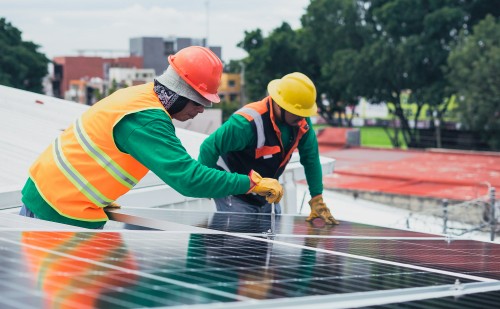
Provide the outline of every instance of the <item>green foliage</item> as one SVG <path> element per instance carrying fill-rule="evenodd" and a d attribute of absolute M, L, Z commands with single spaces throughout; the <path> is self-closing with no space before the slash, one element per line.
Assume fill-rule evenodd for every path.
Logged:
<path fill-rule="evenodd" d="M 93 93 L 95 100 L 95 102 L 97 102 L 101 100 L 105 97 L 104 93 L 101 92 L 98 88 L 94 88 L 94 92 Z"/>
<path fill-rule="evenodd" d="M 238 47 L 242 48 L 243 49 L 247 52 L 249 53 L 254 50 L 260 48 L 262 45 L 264 40 L 261 29 L 257 29 L 249 32 L 245 31 L 244 33 L 244 37 L 243 41 L 238 43 Z"/>
<path fill-rule="evenodd" d="M 401 101 L 400 105 L 402 109 L 405 116 L 409 119 L 425 120 L 429 120 L 433 121 L 434 119 L 433 113 L 434 111 L 433 107 L 427 104 L 421 107 L 416 103 L 408 101 L 410 97 L 408 94 L 404 93 L 401 96 Z M 442 116 L 442 120 L 446 121 L 455 122 L 459 122 L 458 109 L 459 108 L 455 94 L 448 99 L 436 107 L 441 110 L 446 109 L 446 113 Z M 395 106 L 393 102 L 387 102 L 387 106 L 389 110 L 394 110 Z M 394 117 L 388 114 L 388 117 L 382 117 L 377 119 L 384 119 L 388 120 Z M 419 113 L 417 119 L 415 117 L 418 111 Z"/>
<path fill-rule="evenodd" d="M 106 90 L 107 94 L 105 95 L 109 96 L 110 95 L 119 89 L 120 89 L 120 86 L 116 80 L 117 79 L 112 79 L 110 87 Z"/>
<path fill-rule="evenodd" d="M 46 56 L 38 51 L 39 46 L 31 42 L 22 40 L 21 32 L 4 18 L 0 18 L 0 84 L 34 92 L 42 93 L 43 89 L 42 82 L 43 77 L 47 75 L 47 66 L 49 62 Z"/>
<path fill-rule="evenodd" d="M 409 90 L 411 94 L 410 100 L 417 105 L 417 110 L 412 120 L 417 120 L 424 106 L 430 105 L 432 109 L 439 109 L 438 117 L 442 116 L 445 111 L 438 108 L 447 106 L 445 98 L 451 94 L 445 93 L 446 83 L 442 69 L 445 64 L 451 43 L 456 39 L 458 30 L 467 25 L 466 12 L 460 7 L 460 3 L 455 1 L 427 1 L 392 0 L 388 1 L 372 1 L 367 14 L 367 22 L 375 25 L 374 42 L 365 48 L 363 52 L 372 65 L 370 72 L 372 82 L 364 95 L 374 101 L 381 101 L 394 102 L 394 112 L 401 122 L 406 143 L 411 146 L 418 146 L 418 136 L 415 129 L 409 126 L 409 120 L 402 110 L 400 96 L 403 91 Z"/>
<path fill-rule="evenodd" d="M 266 96 L 267 84 L 274 79 L 280 78 L 284 75 L 300 70 L 301 66 L 301 60 L 300 55 L 301 49 L 301 45 L 299 41 L 299 34 L 292 29 L 289 24 L 285 23 L 277 28 L 263 41 L 260 29 L 249 32 L 245 32 L 245 39 L 237 45 L 248 51 L 249 55 L 244 61 L 245 67 L 245 71 L 246 93 L 251 102 Z"/>
<path fill-rule="evenodd" d="M 359 50 L 370 40 L 370 27 L 363 23 L 362 17 L 364 9 L 359 2 L 348 0 L 335 1 L 321 0 L 311 1 L 305 15 L 301 19 L 303 27 L 301 32 L 306 66 L 301 70 L 314 80 L 319 94 L 321 94 L 322 100 L 318 102 L 319 114 L 329 123 L 333 125 L 342 125 L 342 121 L 336 119 L 345 113 L 345 106 L 356 105 L 367 81 L 365 71 L 366 64 Z M 347 119 L 347 125 L 351 124 L 352 117 Z M 326 100 L 327 104 L 323 104 Z"/>
<path fill-rule="evenodd" d="M 237 73 L 237 74 L 241 73 L 243 64 L 243 62 L 238 60 L 230 60 L 230 62 L 229 63 L 224 65 L 224 72 L 227 73 Z"/>
<path fill-rule="evenodd" d="M 450 54 L 448 60 L 449 68 L 448 77 L 453 91 L 457 93 L 463 123 L 467 129 L 481 132 L 483 137 L 493 149 L 500 150 L 500 78 L 500 70 L 500 21 L 492 16 L 488 16 L 473 28 L 473 35 L 467 36 L 462 32 L 459 42 Z"/>
<path fill-rule="evenodd" d="M 245 33 L 245 39 L 238 45 L 248 52 L 248 57 L 244 59 L 247 95 L 254 100 L 264 96 L 267 83 L 288 73 L 298 71 L 308 75 L 315 83 L 320 98 L 325 97 L 329 105 L 318 104 L 321 116 L 332 124 L 333 114 L 339 112 L 338 107 L 357 104 L 359 96 L 374 102 L 394 102 L 393 113 L 399 120 L 405 143 L 411 147 L 419 147 L 419 136 L 416 128 L 410 126 L 410 122 L 420 119 L 422 112 L 428 112 L 442 121 L 445 116 L 454 93 L 445 74 L 448 64 L 447 60 L 451 50 L 460 39 L 460 31 L 464 37 L 469 35 L 472 27 L 490 13 L 495 17 L 500 16 L 500 6 L 495 1 L 481 0 L 460 1 L 452 0 L 428 0 L 424 1 L 406 0 L 312 0 L 301 19 L 303 28 L 293 31 L 288 24 L 283 24 L 264 38 L 260 29 Z M 410 94 L 409 102 L 413 102 L 415 109 L 409 118 L 401 104 L 401 94 Z M 393 141 L 400 140 L 392 136 Z"/>

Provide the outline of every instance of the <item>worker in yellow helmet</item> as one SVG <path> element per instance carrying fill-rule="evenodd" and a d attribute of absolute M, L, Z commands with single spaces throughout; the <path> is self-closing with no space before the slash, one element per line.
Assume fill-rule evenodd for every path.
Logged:
<path fill-rule="evenodd" d="M 301 163 L 304 167 L 310 193 L 312 197 L 309 203 L 312 211 L 306 221 L 311 221 L 318 217 L 323 219 L 327 224 L 338 224 L 323 200 L 322 170 L 320 165 L 317 139 L 309 118 L 317 112 L 316 99 L 316 90 L 312 81 L 304 74 L 296 72 L 270 82 L 267 88 L 269 95 L 260 101 L 248 104 L 234 113 L 220 128 L 213 133 L 202 143 L 198 160 L 209 167 L 216 167 L 222 170 L 240 173 L 247 173 L 254 170 L 264 177 L 278 179 L 283 172 L 294 150 L 298 149 Z M 272 208 L 269 202 L 259 196 L 253 195 L 237 195 L 214 199 L 218 211 L 224 211 L 254 213 L 270 213 Z M 276 213 L 281 212 L 279 203 L 276 207 Z"/>
<path fill-rule="evenodd" d="M 282 188 L 276 180 L 262 177 L 254 170 L 244 175 L 224 172 L 206 167 L 190 157 L 176 135 L 172 119 L 183 121 L 191 119 L 203 112 L 205 107 L 220 101 L 217 92 L 222 72 L 222 62 L 209 48 L 190 46 L 168 57 L 170 65 L 166 71 L 152 82 L 119 90 L 98 102 L 86 111 L 45 150 L 31 166 L 28 179 L 23 189 L 21 215 L 88 228 L 102 228 L 108 219 L 104 208 L 115 205 L 114 201 L 131 189 L 151 170 L 165 182 L 183 195 L 194 197 L 222 197 L 231 194 L 255 193 L 263 196 L 270 201 L 279 201 L 283 193 Z"/>

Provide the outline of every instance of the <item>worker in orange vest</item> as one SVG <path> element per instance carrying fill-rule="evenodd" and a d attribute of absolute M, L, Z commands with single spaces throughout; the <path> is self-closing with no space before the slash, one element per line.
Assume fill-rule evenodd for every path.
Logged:
<path fill-rule="evenodd" d="M 192 45 L 168 57 L 170 65 L 166 71 L 153 82 L 119 90 L 98 102 L 86 111 L 41 154 L 29 170 L 29 177 L 22 191 L 22 203 L 21 215 L 88 228 L 102 228 L 108 219 L 104 208 L 115 205 L 114 201 L 131 189 L 151 170 L 165 182 L 184 196 L 214 198 L 237 194 L 254 193 L 263 196 L 270 202 L 279 202 L 284 191 L 276 180 L 262 177 L 254 171 L 244 174 L 230 173 L 206 167 L 190 157 L 176 135 L 172 119 L 183 121 L 191 119 L 203 112 L 204 108 L 220 101 L 217 92 L 222 72 L 222 64 L 219 58 L 207 48 Z"/>
<path fill-rule="evenodd" d="M 208 137 L 201 145 L 198 160 L 209 167 L 214 167 L 231 172 L 244 173 L 254 170 L 266 177 L 278 179 L 283 172 L 291 158 L 292 153 L 297 149 L 300 155 L 300 162 L 304 167 L 306 177 L 312 199 L 309 203 L 312 211 L 306 221 L 312 221 L 316 218 L 322 218 L 327 225 L 340 223 L 333 217 L 322 196 L 323 186 L 317 139 L 309 117 L 317 113 L 315 84 L 305 75 L 299 72 L 295 72 L 270 82 L 267 87 L 269 95 L 260 101 L 248 104 L 234 113 L 225 123 Z M 222 198 L 216 198 L 215 203 L 218 211 L 242 212 L 247 213 L 271 213 L 272 207 L 268 200 L 254 195 L 238 195 Z M 276 212 L 280 213 L 280 205 L 276 204 Z"/>

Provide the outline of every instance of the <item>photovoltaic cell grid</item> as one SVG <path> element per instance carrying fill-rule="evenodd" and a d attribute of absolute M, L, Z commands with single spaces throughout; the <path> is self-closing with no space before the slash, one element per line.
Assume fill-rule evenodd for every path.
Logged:
<path fill-rule="evenodd" d="M 268 231 L 271 227 L 271 218 L 269 214 L 251 214 L 212 212 L 189 211 L 181 210 L 171 210 L 155 208 L 143 209 L 145 208 L 124 208 L 117 211 L 109 213 L 110 218 L 121 220 L 120 214 L 129 215 L 138 218 L 145 218 L 151 222 L 155 221 L 164 223 L 165 227 L 168 227 L 168 222 L 182 224 L 214 230 L 236 233 L 242 233 L 259 234 Z M 333 226 L 325 226 L 321 219 L 317 219 L 311 224 L 304 222 L 306 218 L 302 216 L 286 215 L 276 216 L 276 234 L 336 236 L 399 237 L 431 237 L 436 238 L 436 235 L 374 226 L 349 222 L 342 222 L 342 224 Z M 135 222 L 133 217 L 131 222 Z"/>
<path fill-rule="evenodd" d="M 248 238 L 243 238 L 222 234 L 198 234 L 162 232 L 50 232 L 46 231 L 8 232 L 0 232 L 1 291 L 0 308 L 39 308 L 42 304 L 72 308 L 127 308 L 205 304 L 216 302 L 241 302 L 269 299 L 421 287 L 436 285 L 453 284 L 455 277 L 329 254 L 304 248 L 299 248 Z M 463 279 L 463 283 L 475 281 Z"/>
<path fill-rule="evenodd" d="M 416 240 L 362 239 L 353 239 L 282 237 L 277 236 L 276 240 L 300 245 L 301 244 L 312 247 L 325 249 L 330 251 L 341 252 L 389 261 L 408 264 L 446 271 L 482 277 L 491 279 L 500 280 L 500 245 L 492 243 L 481 242 L 466 240 L 434 240 L 430 239 Z"/>
<path fill-rule="evenodd" d="M 170 227 L 170 231 L 134 231 L 108 232 L 68 231 L 64 232 L 0 230 L 0 308 L 36 308 L 47 306 L 63 305 L 68 308 L 129 308 L 194 305 L 205 306 L 255 308 L 306 306 L 355 307 L 378 304 L 376 300 L 381 298 L 386 305 L 389 297 L 379 293 L 405 294 L 414 289 L 444 289 L 446 294 L 418 294 L 422 299 L 429 298 L 443 304 L 467 304 L 478 299 L 484 303 L 500 300 L 500 284 L 496 280 L 498 276 L 498 248 L 496 244 L 451 239 L 434 235 L 395 230 L 344 222 L 340 226 L 326 227 L 319 222 L 308 224 L 301 216 L 277 216 L 276 221 L 276 236 L 268 240 L 262 232 L 268 230 L 271 224 L 270 215 L 221 214 L 179 211 L 122 209 L 114 215 L 129 213 L 127 219 L 140 218 L 143 225 L 157 221 Z M 478 284 L 494 284 L 489 290 L 475 290 L 484 293 L 456 296 L 452 289 L 460 290 Z M 410 308 L 434 303 L 402 297 L 397 302 Z M 370 301 L 353 305 L 361 295 Z"/>
<path fill-rule="evenodd" d="M 500 279 L 500 248 L 498 244 L 458 239 L 437 235 L 385 228 L 348 222 L 344 222 L 337 226 L 325 226 L 320 219 L 310 224 L 304 221 L 304 216 L 292 216 L 282 215 L 276 217 L 275 232 L 277 236 L 272 238 L 277 242 L 285 243 L 353 256 L 401 265 L 406 265 L 427 271 L 434 271 L 454 276 L 461 284 L 465 278 L 474 278 L 483 281 L 495 281 Z M 126 209 L 120 211 L 141 216 L 146 218 L 177 222 L 203 228 L 213 229 L 226 232 L 258 235 L 268 231 L 271 225 L 270 215 L 258 214 L 219 213 L 179 211 L 164 211 L 160 209 Z"/>

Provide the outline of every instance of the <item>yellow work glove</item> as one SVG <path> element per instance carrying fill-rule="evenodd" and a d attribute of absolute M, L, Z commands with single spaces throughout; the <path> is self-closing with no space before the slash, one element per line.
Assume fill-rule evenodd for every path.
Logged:
<path fill-rule="evenodd" d="M 103 208 L 106 210 L 118 209 L 122 207 L 118 204 L 114 202 L 112 202 Z"/>
<path fill-rule="evenodd" d="M 327 224 L 339 224 L 339 220 L 338 222 L 331 214 L 329 209 L 324 202 L 321 194 L 312 198 L 309 202 L 309 204 L 311 208 L 311 212 L 309 216 L 309 217 L 305 220 L 309 222 L 312 221 L 316 218 L 322 218 L 325 222 Z"/>
<path fill-rule="evenodd" d="M 246 193 L 255 193 L 261 196 L 265 197 L 268 203 L 278 203 L 281 199 L 283 195 L 283 188 L 276 179 L 270 178 L 262 178 L 262 176 L 253 170 L 248 175 L 250 179 L 251 185 L 251 189 Z"/>

